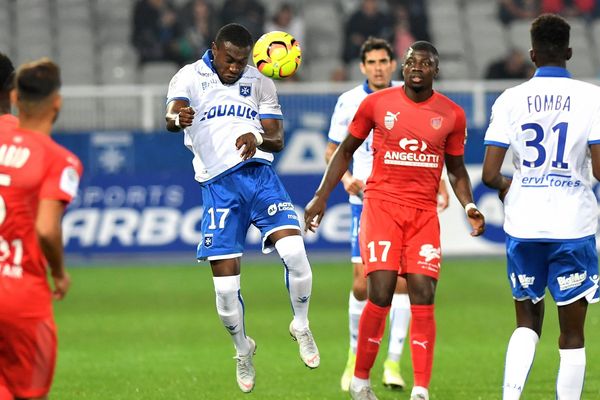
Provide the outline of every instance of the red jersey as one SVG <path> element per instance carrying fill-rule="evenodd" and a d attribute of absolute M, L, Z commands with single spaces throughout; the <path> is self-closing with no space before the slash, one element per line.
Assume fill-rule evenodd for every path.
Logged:
<path fill-rule="evenodd" d="M 366 97 L 359 107 L 349 128 L 350 134 L 364 140 L 373 129 L 373 166 L 371 174 L 366 183 L 365 198 L 375 198 L 425 210 L 437 210 L 437 195 L 445 154 L 456 155 L 463 155 L 466 135 L 466 120 L 464 111 L 456 104 L 446 97 L 436 92 L 424 102 L 417 103 L 408 98 L 403 87 L 393 87 L 373 93 Z"/>
<path fill-rule="evenodd" d="M 18 123 L 18 118 L 11 114 L 2 114 L 4 115 L 0 115 L 0 132 L 3 132 L 17 127 Z"/>
<path fill-rule="evenodd" d="M 40 199 L 50 199 L 63 201 L 68 204 L 76 194 L 82 170 L 81 162 L 75 155 L 53 141 L 48 135 L 18 128 L 0 132 L 0 317 L 7 316 L 26 318 L 42 318 L 51 315 L 51 294 L 47 274 L 47 262 L 41 250 L 35 228 L 35 223 Z"/>

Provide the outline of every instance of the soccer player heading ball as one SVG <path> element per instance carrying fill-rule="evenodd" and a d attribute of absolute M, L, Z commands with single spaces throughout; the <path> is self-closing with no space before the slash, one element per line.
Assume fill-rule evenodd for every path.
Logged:
<path fill-rule="evenodd" d="M 448 171 L 449 180 L 458 199 L 465 209 L 467 218 L 473 229 L 471 234 L 476 237 L 484 232 L 484 218 L 473 202 L 470 181 L 463 159 L 466 125 L 465 113 L 460 107 L 444 96 L 433 91 L 433 80 L 438 72 L 438 53 L 435 47 L 426 41 L 414 42 L 405 55 L 402 69 L 405 82 L 403 86 L 384 89 L 371 94 L 362 101 L 348 129 L 349 133 L 340 144 L 330 162 L 320 185 L 305 211 L 305 229 L 315 230 L 323 217 L 328 197 L 347 169 L 354 153 L 373 131 L 373 168 L 366 184 L 359 236 L 360 251 L 368 281 L 367 302 L 360 318 L 357 350 L 356 365 L 350 387 L 352 399 L 368 400 L 377 399 L 370 386 L 369 375 L 378 351 L 399 274 L 406 278 L 411 307 L 412 321 L 410 333 L 410 344 L 413 363 L 414 381 L 411 398 L 417 400 L 429 400 L 428 388 L 431 374 L 436 333 L 434 317 L 434 296 L 441 263 L 440 235 L 437 211 L 437 194 L 444 161 Z"/>
<path fill-rule="evenodd" d="M 293 339 L 298 341 L 301 360 L 310 368 L 318 368 L 320 361 L 319 352 L 309 328 L 308 312 L 312 283 L 312 273 L 305 249 L 298 218 L 288 194 L 272 168 L 273 153 L 283 150 L 283 118 L 273 81 L 265 77 L 255 68 L 247 65 L 253 42 L 250 33 L 240 24 L 227 24 L 220 29 L 211 47 L 200 60 L 183 67 L 171 80 L 168 91 L 166 119 L 168 130 L 174 132 L 184 131 L 184 144 L 194 153 L 193 168 L 202 193 L 204 212 L 202 219 L 202 239 L 198 247 L 197 256 L 199 260 L 208 260 L 212 269 L 218 314 L 232 339 L 237 353 L 237 382 L 242 392 L 251 392 L 255 382 L 255 371 L 252 360 L 256 347 L 255 341 L 247 335 L 244 320 L 244 305 L 240 290 L 241 258 L 248 229 L 252 223 L 261 231 L 263 252 L 268 253 L 276 250 L 282 259 L 294 317 L 289 327 Z"/>

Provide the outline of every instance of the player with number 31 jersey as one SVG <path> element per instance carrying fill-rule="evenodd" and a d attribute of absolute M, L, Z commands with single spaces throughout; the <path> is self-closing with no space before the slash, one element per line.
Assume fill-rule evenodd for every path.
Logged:
<path fill-rule="evenodd" d="M 590 144 L 600 143 L 600 110 L 599 105 L 600 89 L 588 83 L 570 78 L 569 72 L 562 68 L 547 66 L 538 69 L 533 79 L 505 91 L 497 100 L 493 107 L 491 121 L 485 136 L 485 144 L 512 149 L 514 172 L 512 184 L 504 202 L 506 220 L 504 227 L 507 234 L 520 239 L 574 239 L 596 234 L 597 228 L 597 201 L 591 189 L 591 173 L 590 154 L 587 148 Z"/>

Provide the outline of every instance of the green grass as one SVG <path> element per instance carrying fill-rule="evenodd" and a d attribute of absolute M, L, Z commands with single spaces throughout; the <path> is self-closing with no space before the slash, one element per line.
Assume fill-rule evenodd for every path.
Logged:
<path fill-rule="evenodd" d="M 303 366 L 298 356 L 296 343 L 291 341 L 287 330 L 291 315 L 281 267 L 267 258 L 268 265 L 244 264 L 242 274 L 242 292 L 246 303 L 247 331 L 259 344 L 255 360 L 257 383 L 254 391 L 247 396 L 240 392 L 235 381 L 234 350 L 229 336 L 217 317 L 210 269 L 203 264 L 143 267 L 130 266 L 71 268 L 73 287 L 66 300 L 56 304 L 56 316 L 59 327 L 59 357 L 52 395 L 53 399 L 144 399 L 343 399 L 349 397 L 339 390 L 339 379 L 346 360 L 348 342 L 347 323 L 347 301 L 351 280 L 351 267 L 346 263 L 313 263 L 314 283 L 310 317 L 312 329 L 321 350 L 321 366 L 313 371 Z M 436 299 L 437 339 L 433 377 L 430 389 L 432 400 L 475 399 L 489 400 L 500 399 L 506 345 L 514 326 L 513 306 L 502 260 L 470 260 L 445 261 Z M 527 400 L 554 398 L 554 387 L 558 362 L 556 309 L 548 298 L 545 328 L 523 398 Z M 594 361 L 600 359 L 600 308 L 593 306 L 589 309 L 587 325 L 587 377 L 583 398 L 600 398 L 600 365 Z M 371 378 L 380 399 L 408 399 L 408 392 L 400 394 L 384 389 L 380 383 L 381 369 L 387 343 L 385 339 Z M 405 348 L 402 363 L 403 374 L 409 383 L 412 379 L 409 350 Z"/>

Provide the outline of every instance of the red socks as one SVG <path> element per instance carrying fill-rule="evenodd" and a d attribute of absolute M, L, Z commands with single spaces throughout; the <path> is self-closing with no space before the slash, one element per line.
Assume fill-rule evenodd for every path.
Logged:
<path fill-rule="evenodd" d="M 385 329 L 385 325 L 390 306 L 384 307 L 378 306 L 370 301 L 367 301 L 361 316 L 359 324 L 356 365 L 354 375 L 359 378 L 368 380 L 370 371 L 373 365 L 378 352 L 383 334 Z"/>
<path fill-rule="evenodd" d="M 436 327 L 434 317 L 434 305 L 411 305 L 410 345 L 414 374 L 414 386 L 420 386 L 428 389 L 430 383 L 433 360 L 436 332 Z"/>

